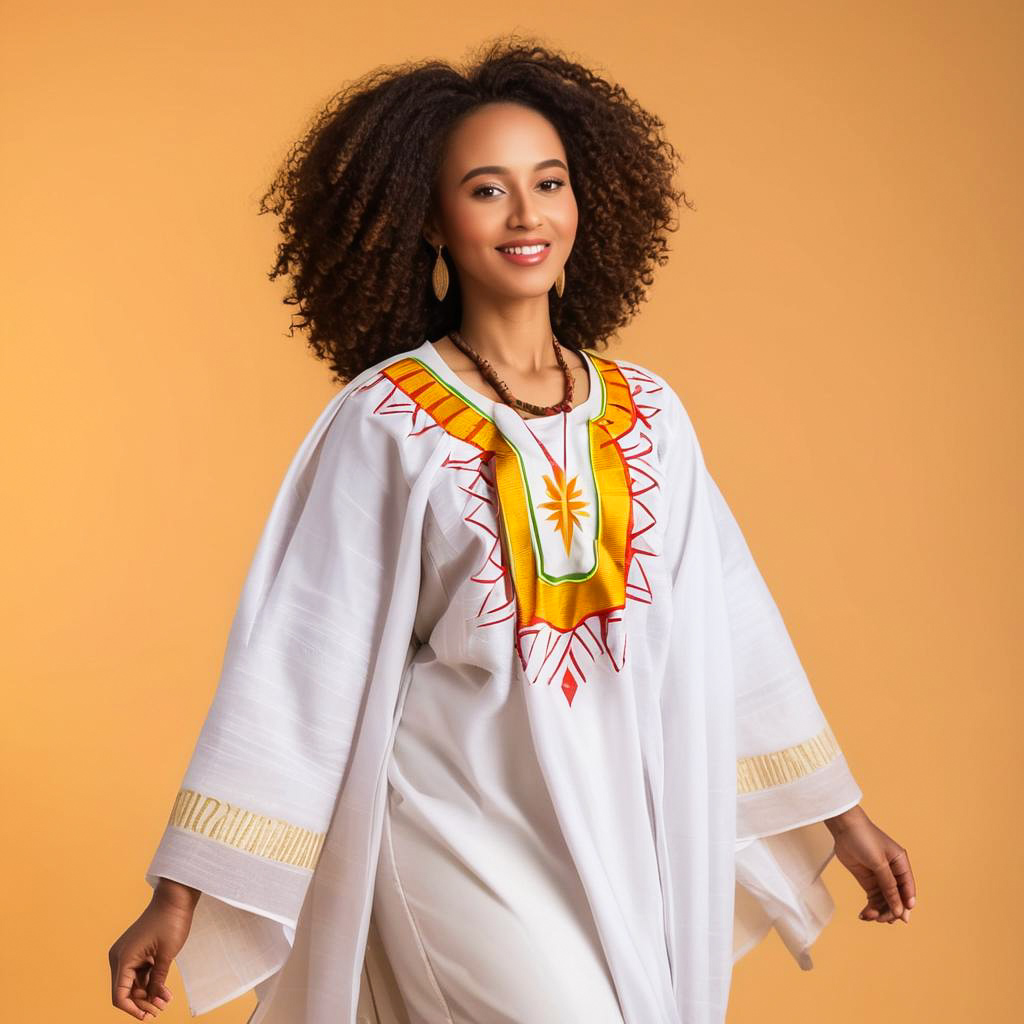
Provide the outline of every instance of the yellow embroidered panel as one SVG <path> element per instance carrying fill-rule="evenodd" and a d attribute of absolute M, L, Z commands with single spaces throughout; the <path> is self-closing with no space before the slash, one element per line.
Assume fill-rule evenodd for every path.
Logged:
<path fill-rule="evenodd" d="M 509 545 L 510 565 L 518 601 L 519 629 L 527 629 L 543 622 L 560 631 L 571 631 L 589 617 L 623 609 L 626 599 L 626 571 L 629 560 L 631 493 L 626 462 L 618 446 L 610 442 L 605 422 L 600 416 L 589 424 L 592 472 L 596 481 L 597 504 L 588 514 L 593 515 L 597 554 L 591 571 L 576 578 L 556 579 L 538 573 L 534 541 L 536 512 L 527 495 L 517 454 L 506 441 L 494 453 L 495 478 L 500 499 L 499 505 Z"/>
<path fill-rule="evenodd" d="M 313 870 L 319 858 L 325 835 L 286 822 L 249 811 L 217 798 L 188 789 L 180 789 L 168 820 L 170 824 L 249 853 L 292 866 Z"/>
<path fill-rule="evenodd" d="M 830 727 L 826 726 L 819 734 L 803 742 L 781 750 L 737 760 L 737 793 L 747 793 L 769 788 L 799 779 L 827 765 L 839 755 L 840 749 Z"/>

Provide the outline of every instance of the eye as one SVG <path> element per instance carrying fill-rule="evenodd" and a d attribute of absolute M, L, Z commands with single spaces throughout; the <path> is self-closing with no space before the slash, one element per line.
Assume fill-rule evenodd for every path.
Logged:
<path fill-rule="evenodd" d="M 484 195 L 489 191 L 500 191 L 498 186 L 488 185 L 477 186 L 471 193 L 471 196 L 481 196 L 484 198 L 492 198 L 492 195 Z M 542 191 L 552 192 L 557 191 L 567 183 L 564 180 L 556 178 L 549 178 L 542 181 L 540 185 L 544 185 L 551 184 L 557 186 L 554 188 L 542 188 Z"/>

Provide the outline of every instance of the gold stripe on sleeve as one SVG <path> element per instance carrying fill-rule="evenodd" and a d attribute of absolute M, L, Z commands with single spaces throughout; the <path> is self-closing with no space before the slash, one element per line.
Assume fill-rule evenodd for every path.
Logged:
<path fill-rule="evenodd" d="M 320 833 L 244 809 L 217 798 L 189 789 L 180 789 L 169 817 L 169 824 L 226 844 L 240 850 L 284 864 L 312 870 L 318 861 L 326 833 Z"/>
<path fill-rule="evenodd" d="M 826 725 L 820 733 L 805 741 L 787 748 L 765 754 L 742 758 L 737 761 L 737 789 L 739 793 L 748 793 L 769 788 L 799 779 L 823 767 L 833 761 L 840 753 L 839 747 L 830 727 Z"/>

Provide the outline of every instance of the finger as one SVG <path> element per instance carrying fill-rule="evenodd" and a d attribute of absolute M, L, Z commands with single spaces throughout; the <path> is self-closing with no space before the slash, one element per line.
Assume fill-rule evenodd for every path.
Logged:
<path fill-rule="evenodd" d="M 163 1009 L 171 1002 L 173 995 L 170 989 L 162 985 L 157 994 L 151 994 L 150 997 L 154 1003 L 156 1005 Z"/>
<path fill-rule="evenodd" d="M 867 897 L 867 902 L 864 913 L 867 920 L 876 920 L 881 913 L 888 909 L 886 900 L 873 875 L 869 879 L 863 882 Z"/>
<path fill-rule="evenodd" d="M 129 963 L 123 964 L 119 963 L 115 975 L 116 980 L 114 984 L 113 1001 L 114 1006 L 139 1020 L 145 1020 L 145 1009 L 139 1006 L 131 991 L 138 988 L 138 983 L 135 966 Z"/>
<path fill-rule="evenodd" d="M 136 986 L 132 991 L 131 996 L 136 1005 L 144 1011 L 151 1013 L 154 1017 L 158 1014 L 161 1007 L 156 1006 L 148 997 L 147 990 L 141 986 Z"/>
<path fill-rule="evenodd" d="M 154 1018 L 158 1013 L 160 1008 L 155 1005 L 150 997 L 150 981 L 153 976 L 155 960 L 150 956 L 137 965 L 135 969 L 135 981 L 131 995 L 134 1002 L 145 1012 L 153 1013 Z"/>
<path fill-rule="evenodd" d="M 157 1010 L 165 1010 L 169 1001 L 161 996 L 157 995 L 153 996 L 147 994 L 143 998 L 147 999 L 150 1004 Z"/>
<path fill-rule="evenodd" d="M 143 1019 L 145 1011 L 136 1005 L 130 994 L 135 984 L 135 969 L 127 965 L 123 967 L 119 965 L 116 972 L 112 995 L 112 1005 L 139 1019 Z"/>
<path fill-rule="evenodd" d="M 898 884 L 900 893 L 904 906 L 910 908 L 916 904 L 916 886 L 906 850 L 901 850 L 890 862 L 891 867 Z"/>
<path fill-rule="evenodd" d="M 876 888 L 872 893 L 869 902 L 868 919 L 877 923 L 885 923 L 892 919 L 891 909 L 889 908 L 882 892 Z"/>
<path fill-rule="evenodd" d="M 157 953 L 147 986 L 147 997 L 155 1003 L 159 998 L 162 1002 L 161 1009 L 165 1007 L 170 997 L 170 992 L 166 985 L 166 981 L 171 965 L 171 959 Z"/>
<path fill-rule="evenodd" d="M 903 914 L 903 908 L 897 881 L 888 861 L 884 861 L 874 867 L 877 883 L 884 896 L 888 907 L 896 918 Z"/>

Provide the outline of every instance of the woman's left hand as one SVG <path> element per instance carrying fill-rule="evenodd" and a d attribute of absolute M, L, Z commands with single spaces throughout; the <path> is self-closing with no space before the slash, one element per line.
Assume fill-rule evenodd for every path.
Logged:
<path fill-rule="evenodd" d="M 857 806 L 825 822 L 834 836 L 836 858 L 850 871 L 865 891 L 868 901 L 859 916 L 862 920 L 892 923 L 899 918 L 909 924 L 911 910 L 916 904 L 916 888 L 907 852 L 904 848 L 874 824 L 861 807 Z"/>

